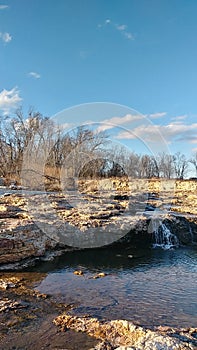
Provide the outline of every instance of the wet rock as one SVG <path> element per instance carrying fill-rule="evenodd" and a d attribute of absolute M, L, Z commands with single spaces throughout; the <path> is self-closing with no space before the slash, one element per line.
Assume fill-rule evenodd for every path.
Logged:
<path fill-rule="evenodd" d="M 156 208 L 156 206 L 149 204 L 147 204 L 145 208 L 145 211 L 154 211 Z"/>
<path fill-rule="evenodd" d="M 92 350 L 114 350 L 114 347 L 107 341 L 103 341 L 99 343 L 95 346 L 96 347 L 89 349 Z"/>
<path fill-rule="evenodd" d="M 12 195 L 12 193 L 8 192 L 4 193 L 1 197 L 7 197 Z"/>
<path fill-rule="evenodd" d="M 6 281 L 1 279 L 0 282 L 0 289 L 8 290 L 6 289 L 11 288 L 15 288 L 16 287 L 16 283 L 15 285 L 14 283 L 10 281 Z"/>
<path fill-rule="evenodd" d="M 164 219 L 164 223 L 165 221 L 168 227 L 169 227 L 170 231 L 174 233 L 178 239 L 180 243 L 187 245 L 192 243 L 195 238 L 195 233 L 193 233 L 193 228 L 190 222 L 186 217 L 182 216 L 176 216 L 176 213 L 175 215 L 169 216 L 169 218 Z"/>
<path fill-rule="evenodd" d="M 68 329 L 72 329 L 78 332 L 84 332 L 93 337 L 101 341 L 102 342 L 93 349 L 108 349 L 125 350 L 127 349 L 138 350 L 195 350 L 197 344 L 192 344 L 192 341 L 188 340 L 185 342 L 167 335 L 138 326 L 137 326 L 130 322 L 125 320 L 100 321 L 96 318 L 91 318 L 87 316 L 82 317 L 72 316 L 66 314 L 59 316 L 53 321 L 55 325 L 59 327 L 61 331 L 65 331 Z"/>
<path fill-rule="evenodd" d="M 84 274 L 82 270 L 77 270 L 75 271 L 74 272 L 75 275 L 83 276 Z"/>
<path fill-rule="evenodd" d="M 91 278 L 95 279 L 102 278 L 107 276 L 107 274 L 103 272 L 99 273 L 98 273 Z"/>
<path fill-rule="evenodd" d="M 44 196 L 39 193 L 25 198 L 20 194 L 8 194 L 0 197 L 0 264 L 16 264 L 16 268 L 25 264 L 31 264 L 39 259 L 44 258 L 52 259 L 59 251 L 63 252 L 75 249 L 75 241 L 82 248 L 90 247 L 89 242 L 102 242 L 103 246 L 130 245 L 151 245 L 153 229 L 150 222 L 154 220 L 155 216 L 159 216 L 161 221 L 165 222 L 167 228 L 178 237 L 180 244 L 192 244 L 197 241 L 197 222 L 196 218 L 197 198 L 197 183 L 193 181 L 178 181 L 168 182 L 157 180 L 138 179 L 137 181 L 126 181 L 122 189 L 123 180 L 118 179 L 104 181 L 92 181 L 79 182 L 80 198 L 76 198 L 76 194 L 71 191 L 66 195 L 49 193 Z M 69 236 L 73 246 L 69 248 L 64 240 L 59 240 L 65 233 L 64 225 Z M 99 191 L 92 193 L 92 187 L 96 186 Z M 113 232 L 114 240 L 111 244 L 111 232 Z M 166 210 L 173 203 L 172 211 Z M 123 238 L 120 232 L 127 232 Z M 35 216 L 37 222 L 32 221 Z"/>
<path fill-rule="evenodd" d="M 16 301 L 10 300 L 7 298 L 3 300 L 0 300 L 0 312 L 9 312 L 7 311 L 17 309 L 21 308 L 23 308 L 26 307 L 22 304 Z"/>
<path fill-rule="evenodd" d="M 4 186 L 6 181 L 5 182 L 5 178 L 1 177 L 0 178 L 0 186 Z"/>
<path fill-rule="evenodd" d="M 122 195 L 118 194 L 120 195 L 115 195 L 114 198 L 114 200 L 117 200 L 122 201 L 127 200 L 128 201 L 129 200 L 129 196 L 127 195 Z"/>
<path fill-rule="evenodd" d="M 35 292 L 35 296 L 39 299 L 47 299 L 49 296 L 48 295 L 44 293 L 40 293 L 36 291 Z"/>

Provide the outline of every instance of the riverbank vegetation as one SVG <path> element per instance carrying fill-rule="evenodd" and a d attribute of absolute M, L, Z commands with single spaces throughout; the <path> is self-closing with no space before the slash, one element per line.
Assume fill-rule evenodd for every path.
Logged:
<path fill-rule="evenodd" d="M 62 175 L 65 178 L 98 178 L 128 176 L 131 178 L 141 179 L 146 178 L 185 179 L 188 175 L 189 166 L 197 174 L 197 151 L 189 158 L 180 152 L 173 154 L 162 153 L 148 154 L 138 154 L 136 150 L 131 151 L 127 151 L 125 147 L 118 147 L 113 145 L 107 133 L 92 129 L 86 126 L 81 126 L 66 133 L 49 118 L 43 116 L 38 112 L 30 111 L 27 117 L 24 115 L 21 109 L 16 111 L 14 116 L 10 117 L 2 117 L 0 127 L 0 175 L 5 184 L 9 184 L 14 181 L 20 184 L 24 174 L 24 170 L 29 171 L 28 179 L 36 174 L 42 174 L 45 178 L 46 182 L 58 186 L 62 179 Z M 29 164 L 26 163 L 28 158 Z"/>
<path fill-rule="evenodd" d="M 73 315 L 74 305 L 61 303 L 51 296 L 39 292 L 34 289 L 45 274 L 17 273 L 16 270 L 29 268 L 39 262 L 46 260 L 50 263 L 54 258 L 70 253 L 77 249 L 104 246 L 108 249 L 141 245 L 174 247 L 183 246 L 196 246 L 197 238 L 196 210 L 197 206 L 197 182 L 195 178 L 188 181 L 183 181 L 187 177 L 190 164 L 197 172 L 197 152 L 190 158 L 179 152 L 173 155 L 165 153 L 151 154 L 138 154 L 135 150 L 126 152 L 126 148 L 113 146 L 107 133 L 94 130 L 86 126 L 81 126 L 66 133 L 50 119 L 32 111 L 26 119 L 20 109 L 12 118 L 2 118 L 0 129 L 0 167 L 1 185 L 9 185 L 14 183 L 12 189 L 19 189 L 19 185 L 32 189 L 45 189 L 49 191 L 62 189 L 61 193 L 47 193 L 47 201 L 43 200 L 45 194 L 41 191 L 37 193 L 25 191 L 8 191 L 3 187 L 0 202 L 0 271 L 14 270 L 13 274 L 1 272 L 0 281 L 1 302 L 0 306 L 1 320 L 1 332 L 0 347 L 5 349 L 26 344 L 38 348 L 45 343 L 47 348 L 64 347 L 74 341 L 78 344 L 83 344 L 83 349 L 160 349 L 196 349 L 196 328 L 173 328 L 162 326 L 150 330 L 125 320 L 107 321 L 85 316 L 81 317 Z M 98 269 L 91 279 L 96 281 L 109 274 Z M 77 278 L 84 278 L 84 272 L 78 265 L 73 275 Z M 136 258 L 127 252 L 127 259 L 132 260 Z M 70 331 L 80 332 L 80 338 L 76 338 L 76 334 Z M 79 244 L 75 245 L 75 234 Z M 102 239 L 96 240 L 103 232 Z M 45 232 L 46 227 L 52 230 Z M 68 245 L 67 234 L 70 240 Z"/>

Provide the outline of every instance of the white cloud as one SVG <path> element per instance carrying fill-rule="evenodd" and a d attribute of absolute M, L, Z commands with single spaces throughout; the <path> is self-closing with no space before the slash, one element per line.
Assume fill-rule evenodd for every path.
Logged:
<path fill-rule="evenodd" d="M 167 113 L 165 112 L 159 112 L 157 113 L 150 114 L 147 116 L 151 119 L 155 119 L 160 118 L 166 116 Z"/>
<path fill-rule="evenodd" d="M 167 125 L 141 125 L 133 129 L 121 132 L 117 136 L 118 139 L 133 139 L 140 138 L 148 142 L 158 142 L 162 135 L 167 143 L 176 142 L 180 142 L 197 143 L 197 123 L 189 124 L 191 125 L 178 123 L 174 122 L 176 123 L 171 123 Z"/>
<path fill-rule="evenodd" d="M 2 33 L 1 31 L 0 34 L 0 39 L 6 43 L 10 42 L 12 40 L 12 36 L 7 32 Z"/>
<path fill-rule="evenodd" d="M 134 40 L 134 38 L 133 34 L 127 31 L 127 25 L 125 24 L 121 24 L 123 25 L 115 25 L 116 29 L 122 33 L 128 40 Z"/>
<path fill-rule="evenodd" d="M 180 115 L 182 116 L 177 116 L 172 118 L 171 120 L 175 122 L 181 122 L 187 118 L 187 115 Z"/>
<path fill-rule="evenodd" d="M 39 79 L 41 76 L 39 73 L 35 72 L 31 71 L 33 72 L 29 72 L 28 75 L 33 78 L 35 79 Z"/>
<path fill-rule="evenodd" d="M 103 22 L 105 23 L 100 24 L 99 23 L 97 27 L 100 28 L 104 27 L 109 24 L 111 24 L 111 20 L 109 19 L 107 19 Z"/>
<path fill-rule="evenodd" d="M 126 30 L 127 26 L 128 25 L 122 24 L 124 25 L 117 25 L 116 27 L 118 30 L 122 31 Z"/>
<path fill-rule="evenodd" d="M 110 19 L 106 19 L 103 24 L 98 24 L 98 28 L 102 28 L 106 26 L 107 25 L 111 25 L 113 27 L 123 35 L 129 40 L 134 40 L 134 38 L 133 34 L 127 31 L 127 25 L 125 24 L 117 24 L 113 23 Z"/>
<path fill-rule="evenodd" d="M 108 130 L 118 126 L 121 126 L 126 124 L 131 123 L 135 121 L 140 120 L 144 118 L 144 116 L 139 114 L 140 115 L 136 114 L 128 114 L 122 117 L 113 117 L 109 119 L 103 120 L 101 125 L 99 126 L 97 130 L 98 132 Z"/>
<path fill-rule="evenodd" d="M 0 10 L 3 10 L 9 8 L 9 6 L 7 5 L 2 5 L 4 4 L 0 5 Z"/>
<path fill-rule="evenodd" d="M 22 99 L 19 95 L 19 92 L 17 88 L 15 87 L 14 89 L 8 90 L 5 89 L 0 92 L 0 110 L 4 112 L 3 113 L 4 115 L 9 114 L 12 110 L 17 108 Z"/>
<path fill-rule="evenodd" d="M 197 137 L 191 137 L 190 143 L 195 144 L 197 144 Z"/>
<path fill-rule="evenodd" d="M 134 40 L 134 37 L 132 33 L 128 32 L 123 32 L 124 36 L 129 40 Z"/>
<path fill-rule="evenodd" d="M 139 114 L 128 114 L 124 116 L 120 117 L 113 117 L 109 119 L 104 120 L 100 126 L 98 127 L 98 131 L 103 131 L 111 129 L 118 126 L 123 126 L 126 124 L 130 124 L 140 120 L 143 120 L 148 121 L 148 117 L 150 119 L 155 119 L 163 117 L 168 113 L 165 112 L 160 112 L 156 113 L 147 115 Z"/>

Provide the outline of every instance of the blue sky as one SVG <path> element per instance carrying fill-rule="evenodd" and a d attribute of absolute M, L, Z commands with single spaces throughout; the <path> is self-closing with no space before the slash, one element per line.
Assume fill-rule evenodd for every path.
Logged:
<path fill-rule="evenodd" d="M 67 108 L 84 103 L 99 102 L 110 102 L 127 106 L 140 112 L 145 118 L 149 118 L 153 124 L 147 127 L 142 123 L 135 127 L 136 136 L 154 140 L 154 127 L 163 134 L 172 152 L 179 150 L 188 154 L 197 150 L 197 32 L 197 0 L 57 0 L 1 0 L 0 6 L 0 114 L 12 113 L 15 108 L 22 105 L 26 112 L 31 105 L 45 115 L 51 116 Z M 124 118 L 130 112 L 100 117 L 105 121 L 115 117 Z M 119 124 L 129 129 L 131 126 L 126 119 L 119 120 Z M 130 137 L 122 134 L 125 139 L 127 144 Z M 97 117 L 92 116 L 92 120 L 98 121 Z"/>

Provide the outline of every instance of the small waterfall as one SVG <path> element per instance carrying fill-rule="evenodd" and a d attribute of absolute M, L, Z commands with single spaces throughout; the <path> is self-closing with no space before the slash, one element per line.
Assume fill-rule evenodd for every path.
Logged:
<path fill-rule="evenodd" d="M 194 240 L 194 237 L 192 229 L 190 225 L 191 224 L 188 224 L 189 228 L 189 232 L 191 237 L 191 241 L 193 244 Z"/>
<path fill-rule="evenodd" d="M 153 220 L 152 226 L 153 240 L 153 248 L 159 247 L 165 250 L 171 249 L 171 248 L 180 246 L 179 245 L 179 243 L 178 239 L 161 220 Z"/>

